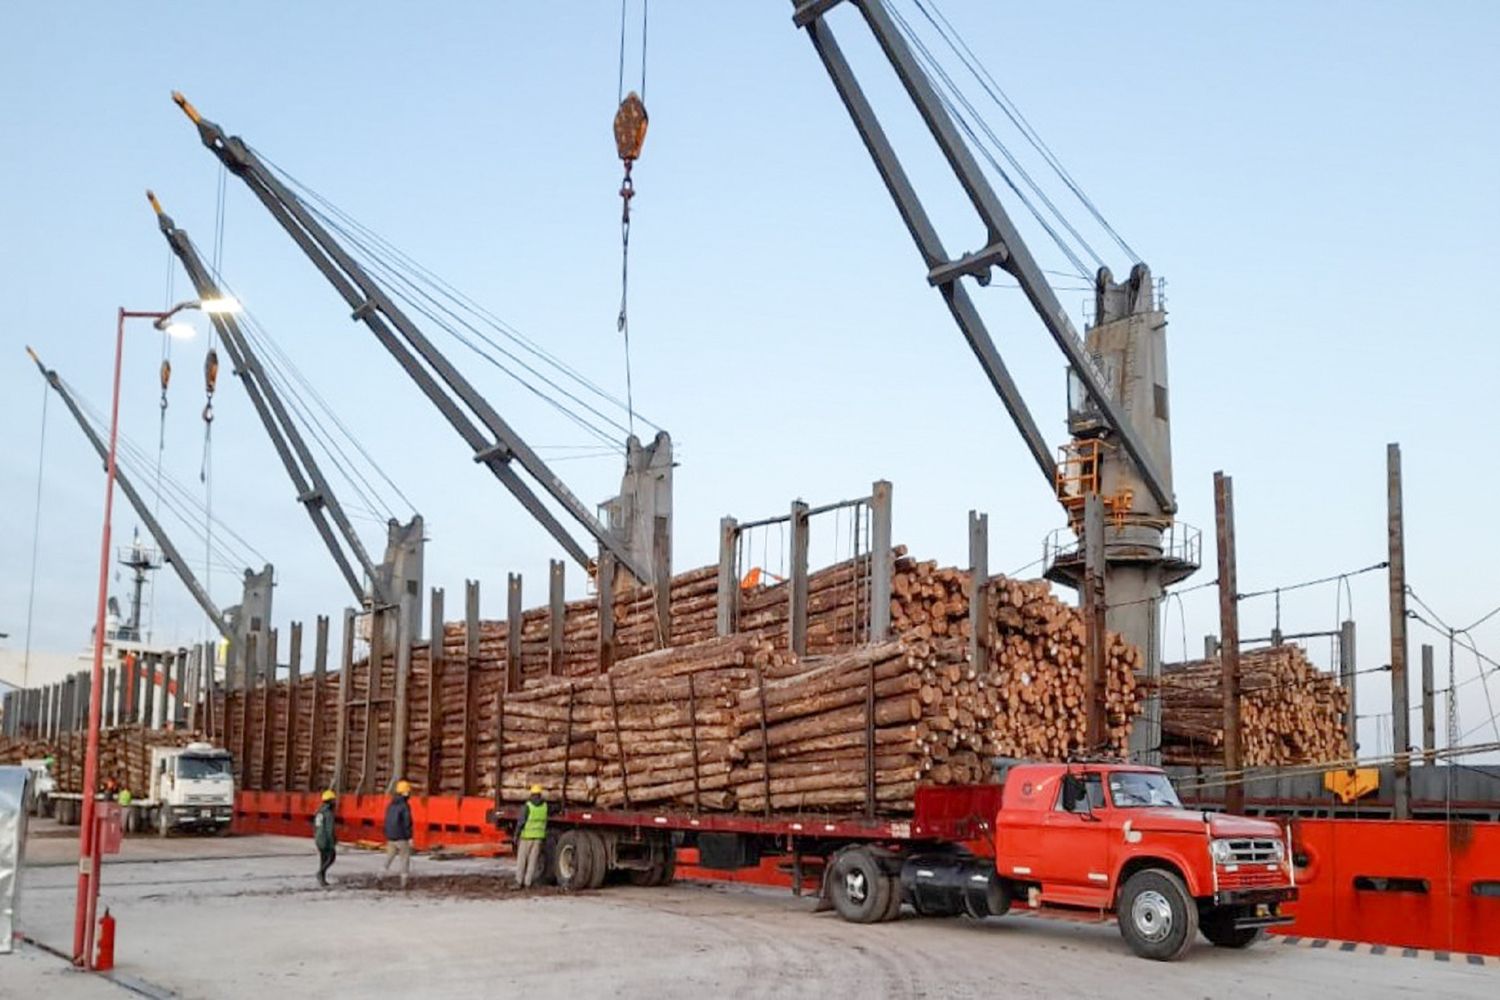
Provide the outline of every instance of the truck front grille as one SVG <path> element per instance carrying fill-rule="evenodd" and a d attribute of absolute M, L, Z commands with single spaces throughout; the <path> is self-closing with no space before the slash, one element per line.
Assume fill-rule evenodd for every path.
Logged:
<path fill-rule="evenodd" d="M 1276 852 L 1278 842 L 1270 839 L 1233 839 L 1228 841 L 1232 853 L 1228 864 L 1252 864 L 1273 863 L 1277 861 Z"/>

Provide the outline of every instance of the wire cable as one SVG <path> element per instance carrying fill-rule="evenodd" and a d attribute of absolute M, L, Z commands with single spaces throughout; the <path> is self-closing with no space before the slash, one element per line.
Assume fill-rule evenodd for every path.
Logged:
<path fill-rule="evenodd" d="M 1100 226 L 1133 262 L 1140 262 L 1141 258 L 1119 234 L 1063 165 L 1061 161 L 1002 88 L 937 5 L 935 0 L 914 0 L 915 6 L 943 38 L 987 94 L 1049 165 Z"/>
<path fill-rule="evenodd" d="M 26 623 L 26 636 L 23 656 L 22 687 L 28 687 L 29 671 L 29 661 L 32 643 L 40 530 L 45 462 L 45 454 L 48 402 L 51 389 L 44 381 L 43 388 L 37 466 L 37 481 L 35 495 L 31 560 Z"/>

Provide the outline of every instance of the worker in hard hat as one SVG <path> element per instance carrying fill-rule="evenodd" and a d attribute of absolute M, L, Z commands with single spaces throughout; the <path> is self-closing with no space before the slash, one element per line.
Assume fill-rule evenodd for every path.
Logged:
<path fill-rule="evenodd" d="M 319 853 L 320 862 L 317 874 L 318 885 L 325 887 L 329 884 L 326 875 L 336 858 L 336 818 L 335 813 L 336 793 L 330 789 L 322 793 L 320 806 L 313 817 L 314 841 Z"/>
<path fill-rule="evenodd" d="M 522 804 L 518 814 L 516 845 L 516 883 L 519 888 L 527 888 L 534 884 L 541 874 L 543 843 L 547 834 L 548 806 L 543 797 L 543 787 L 536 783 L 529 787 L 530 797 Z"/>
<path fill-rule="evenodd" d="M 393 860 L 400 857 L 399 877 L 402 890 L 407 887 L 410 864 L 411 844 L 413 826 L 409 802 L 411 787 L 409 782 L 403 779 L 396 782 L 395 791 L 387 807 L 384 819 L 384 833 L 386 840 L 386 856 L 383 873 L 388 873 Z"/>

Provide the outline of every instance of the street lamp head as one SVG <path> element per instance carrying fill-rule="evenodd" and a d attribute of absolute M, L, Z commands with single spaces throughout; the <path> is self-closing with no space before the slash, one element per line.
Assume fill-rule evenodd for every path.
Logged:
<path fill-rule="evenodd" d="M 222 295 L 202 300 L 198 304 L 198 308 L 209 314 L 236 314 L 242 312 L 242 306 L 233 296 Z"/>
<path fill-rule="evenodd" d="M 155 325 L 169 336 L 175 339 L 192 339 L 196 332 L 191 324 L 178 320 L 158 321 Z"/>

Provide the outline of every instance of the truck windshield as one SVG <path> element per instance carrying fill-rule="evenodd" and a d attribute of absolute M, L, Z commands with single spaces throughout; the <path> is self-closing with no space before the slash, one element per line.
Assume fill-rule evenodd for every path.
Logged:
<path fill-rule="evenodd" d="M 178 775 L 185 779 L 211 779 L 228 777 L 230 760 L 222 758 L 188 757 L 184 756 L 178 759 Z"/>
<path fill-rule="evenodd" d="M 1161 807 L 1181 808 L 1181 804 L 1167 777 L 1163 774 L 1142 772 L 1115 772 L 1109 778 L 1111 796 L 1115 808 Z"/>

